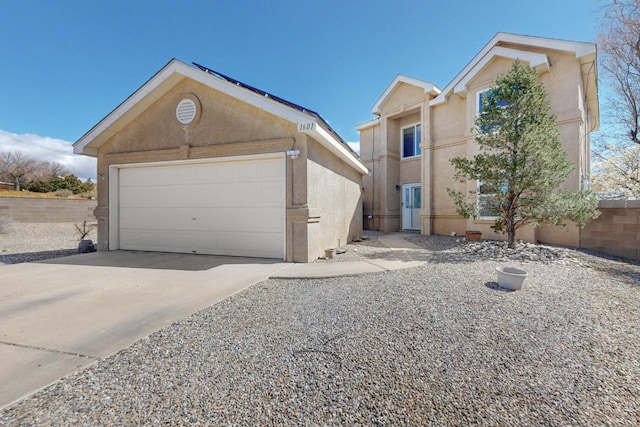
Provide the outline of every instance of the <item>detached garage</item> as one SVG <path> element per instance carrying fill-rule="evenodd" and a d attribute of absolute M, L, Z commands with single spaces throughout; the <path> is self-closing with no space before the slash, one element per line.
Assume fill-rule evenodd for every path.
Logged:
<path fill-rule="evenodd" d="M 192 67 L 173 60 L 73 145 L 74 152 L 98 158 L 98 250 L 136 250 L 273 258 L 306 263 L 322 255 L 325 249 L 336 247 L 360 236 L 362 231 L 361 180 L 367 170 L 351 150 L 317 113 L 259 90 L 201 66 Z"/>

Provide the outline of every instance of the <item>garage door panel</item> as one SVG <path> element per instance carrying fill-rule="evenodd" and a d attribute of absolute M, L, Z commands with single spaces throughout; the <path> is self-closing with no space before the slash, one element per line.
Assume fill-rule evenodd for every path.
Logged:
<path fill-rule="evenodd" d="M 136 230 L 128 230 L 126 240 L 130 240 L 131 245 L 135 242 L 136 250 L 208 254 L 216 255 L 224 251 L 224 255 L 237 256 L 248 256 L 246 252 L 247 245 L 252 247 L 252 256 L 269 258 L 282 251 L 282 244 L 278 242 L 279 233 L 252 233 L 212 232 L 193 232 L 163 231 L 159 232 Z"/>
<path fill-rule="evenodd" d="M 203 231 L 215 229 L 222 230 L 240 230 L 254 233 L 266 231 L 270 232 L 281 231 L 285 219 L 281 208 L 276 207 L 268 208 L 262 207 L 257 215 L 255 210 L 249 209 L 227 208 L 199 208 L 189 210 L 192 218 L 197 218 L 191 221 L 192 228 Z"/>
<path fill-rule="evenodd" d="M 120 230 L 153 230 L 157 229 L 168 230 L 181 230 L 190 229 L 184 224 L 189 224 L 188 219 L 189 212 L 185 209 L 178 209 L 157 207 L 152 210 L 144 208 L 121 208 Z"/>
<path fill-rule="evenodd" d="M 129 229 L 123 229 L 121 232 L 121 246 L 125 249 L 131 249 L 147 251 L 180 252 L 187 252 L 187 246 L 178 244 L 183 240 L 184 233 L 173 230 L 151 230 Z"/>
<path fill-rule="evenodd" d="M 261 257 L 272 258 L 274 253 L 282 253 L 282 242 L 279 241 L 280 233 L 269 233 L 265 232 L 257 233 L 237 233 L 220 231 L 214 232 L 207 232 L 201 233 L 194 237 L 198 248 L 196 253 L 217 254 L 221 251 L 226 255 L 237 256 L 247 256 L 246 251 L 247 246 L 252 248 L 252 256 Z M 216 251 L 211 251 L 210 247 L 213 241 L 216 245 Z"/>
<path fill-rule="evenodd" d="M 284 258 L 285 191 L 284 179 L 284 161 L 282 157 L 278 158 L 164 166 L 134 167 L 120 170 L 119 214 L 120 248 L 124 249 Z"/>
<path fill-rule="evenodd" d="M 156 208 L 152 213 L 145 209 L 137 208 L 121 209 L 121 220 L 120 224 L 121 230 L 155 230 L 159 228 L 163 230 L 188 231 L 227 230 L 238 230 L 255 233 L 264 232 L 279 232 L 282 228 L 281 224 L 285 219 L 281 208 L 275 207 L 271 208 L 261 208 L 258 215 L 252 209 L 224 208 Z"/>

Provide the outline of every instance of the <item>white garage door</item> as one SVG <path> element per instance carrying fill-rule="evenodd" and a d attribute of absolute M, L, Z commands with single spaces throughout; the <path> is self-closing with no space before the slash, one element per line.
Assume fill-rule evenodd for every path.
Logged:
<path fill-rule="evenodd" d="M 283 157 L 267 158 L 157 166 L 129 167 L 119 169 L 119 245 L 120 249 L 277 258 L 283 259 L 285 255 L 285 170 Z"/>

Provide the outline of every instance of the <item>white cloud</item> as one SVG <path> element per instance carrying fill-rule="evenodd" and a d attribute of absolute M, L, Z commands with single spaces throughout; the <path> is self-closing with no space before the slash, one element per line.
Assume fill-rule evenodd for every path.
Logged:
<path fill-rule="evenodd" d="M 96 170 L 96 159 L 91 157 L 74 154 L 71 142 L 32 134 L 25 134 L 19 135 L 0 130 L 0 151 L 20 151 L 24 154 L 42 161 L 52 161 L 60 163 L 76 176 L 83 180 L 90 178 L 95 182 Z"/>
<path fill-rule="evenodd" d="M 359 141 L 355 142 L 347 142 L 347 143 L 351 148 L 352 149 L 359 154 L 360 154 L 360 145 Z"/>

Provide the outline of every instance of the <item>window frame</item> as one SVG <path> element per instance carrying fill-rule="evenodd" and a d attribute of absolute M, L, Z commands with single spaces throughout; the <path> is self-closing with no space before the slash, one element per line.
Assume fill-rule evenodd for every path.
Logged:
<path fill-rule="evenodd" d="M 477 91 L 476 94 L 476 116 L 477 116 L 483 113 L 481 99 L 482 95 L 494 89 L 494 87 L 490 87 L 485 89 Z M 508 106 L 508 105 L 505 101 L 501 101 L 505 103 L 500 107 L 504 108 Z"/>
<path fill-rule="evenodd" d="M 476 209 L 478 213 L 478 219 L 484 219 L 488 220 L 489 219 L 494 219 L 498 216 L 483 215 L 483 205 L 482 200 L 495 196 L 495 193 L 489 193 L 485 194 L 481 192 L 481 190 L 483 183 L 481 180 L 476 180 Z"/>
<path fill-rule="evenodd" d="M 415 122 L 415 123 L 401 127 L 400 131 L 401 157 L 403 159 L 410 159 L 422 156 L 421 155 L 420 142 L 421 144 L 422 135 L 421 122 Z M 413 127 L 414 143 L 413 150 L 414 154 L 410 156 L 405 156 L 405 142 L 404 140 L 405 130 Z M 418 133 L 417 129 L 419 126 L 419 133 Z M 420 138 L 415 137 L 419 134 L 419 137 Z"/>
<path fill-rule="evenodd" d="M 476 188 L 476 210 L 478 214 L 478 219 L 483 220 L 494 220 L 500 216 L 498 215 L 482 215 L 482 207 L 483 205 L 481 201 L 483 199 L 489 199 L 496 196 L 497 193 L 487 193 L 485 194 L 481 192 L 483 181 L 477 179 L 476 183 L 477 187 Z M 507 186 L 505 185 L 503 188 Z"/>
<path fill-rule="evenodd" d="M 482 106 L 482 95 L 487 92 L 491 90 L 493 88 L 488 88 L 481 90 L 477 91 L 476 96 L 476 100 L 475 104 L 476 114 L 474 115 L 478 116 L 482 114 L 483 113 Z"/>
<path fill-rule="evenodd" d="M 484 94 L 494 89 L 495 85 L 491 87 L 487 88 L 476 92 L 476 118 L 485 112 L 482 109 L 482 99 L 481 99 L 483 95 Z M 502 105 L 498 104 L 501 108 L 505 108 L 509 105 L 504 101 L 498 101 L 503 103 Z M 494 134 L 498 132 L 498 129 L 494 129 L 494 125 L 489 129 L 493 130 Z"/>

